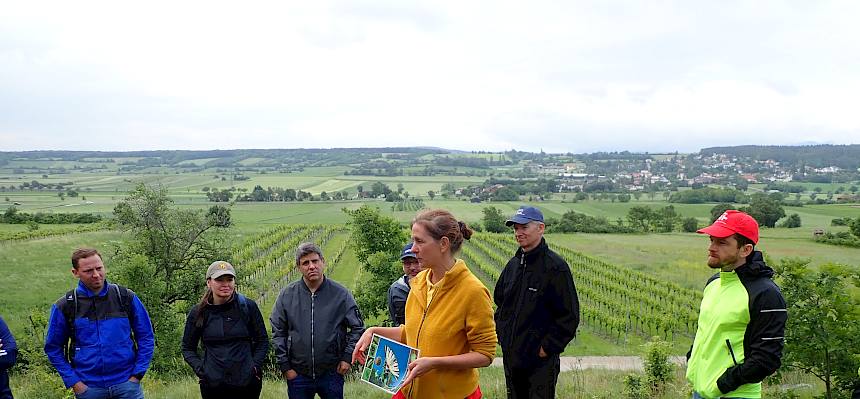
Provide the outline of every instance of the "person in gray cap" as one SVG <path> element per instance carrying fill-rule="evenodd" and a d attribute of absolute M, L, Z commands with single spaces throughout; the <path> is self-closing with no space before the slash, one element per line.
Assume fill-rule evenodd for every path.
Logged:
<path fill-rule="evenodd" d="M 304 243 L 298 246 L 295 256 L 296 265 L 303 277 L 291 283 L 281 291 L 274 306 L 270 319 L 277 362 L 283 376 L 287 380 L 288 396 L 292 399 L 313 399 L 317 393 L 322 399 L 334 399 L 343 398 L 344 375 L 350 370 L 353 351 L 356 343 L 364 331 L 364 324 L 355 301 L 349 289 L 323 275 L 326 265 L 321 249 L 314 243 Z"/>
<path fill-rule="evenodd" d="M 571 272 L 567 262 L 548 247 L 543 236 L 545 226 L 542 213 L 536 207 L 521 206 L 505 225 L 513 227 L 516 239 L 520 247 L 501 273 L 494 291 L 494 300 L 497 307 L 495 318 L 498 338 L 503 354 L 503 363 L 506 380 L 507 397 L 512 399 L 533 398 L 554 398 L 557 380 L 560 369 L 560 354 L 574 337 L 579 323 L 579 302 Z"/>
<path fill-rule="evenodd" d="M 412 250 L 413 243 L 409 243 L 403 248 L 400 258 L 403 267 L 404 275 L 393 282 L 389 288 L 387 300 L 389 317 L 395 327 L 405 323 L 405 310 L 406 302 L 410 289 L 410 280 L 414 277 L 422 270 L 417 257 Z"/>
<path fill-rule="evenodd" d="M 216 261 L 209 266 L 206 273 L 206 289 L 199 303 L 189 311 L 182 341 L 182 350 L 185 361 L 190 365 L 200 381 L 200 390 L 202 399 L 219 398 L 259 398 L 262 387 L 262 367 L 269 348 L 268 337 L 262 315 L 256 303 L 235 291 L 235 268 L 227 261 Z M 198 350 L 198 346 L 201 342 L 204 354 L 202 358 Z"/>

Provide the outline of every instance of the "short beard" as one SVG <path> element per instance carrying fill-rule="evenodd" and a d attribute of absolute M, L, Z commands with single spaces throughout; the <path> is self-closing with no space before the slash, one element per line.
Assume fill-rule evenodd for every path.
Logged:
<path fill-rule="evenodd" d="M 734 258 L 730 259 L 728 259 L 725 261 L 714 263 L 712 263 L 712 259 L 716 259 L 714 258 L 709 256 L 708 261 L 708 266 L 712 269 L 722 269 L 726 267 L 733 266 L 735 265 L 739 258 L 739 256 L 735 256 Z"/>

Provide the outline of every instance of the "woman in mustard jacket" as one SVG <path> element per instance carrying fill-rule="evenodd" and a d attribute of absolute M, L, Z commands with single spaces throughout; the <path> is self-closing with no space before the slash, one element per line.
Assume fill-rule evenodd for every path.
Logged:
<path fill-rule="evenodd" d="M 405 324 L 398 327 L 374 327 L 367 329 L 356 345 L 352 360 L 364 362 L 367 349 L 374 333 L 419 349 L 420 357 L 409 364 L 407 377 L 402 389 L 395 397 L 408 399 L 481 398 L 477 368 L 489 366 L 495 354 L 497 340 L 489 291 L 469 270 L 463 260 L 455 257 L 465 239 L 469 239 L 473 231 L 464 223 L 457 221 L 450 212 L 443 210 L 427 210 L 419 213 L 412 222 L 413 249 L 423 269 L 410 283 L 412 287 L 406 303 Z"/>

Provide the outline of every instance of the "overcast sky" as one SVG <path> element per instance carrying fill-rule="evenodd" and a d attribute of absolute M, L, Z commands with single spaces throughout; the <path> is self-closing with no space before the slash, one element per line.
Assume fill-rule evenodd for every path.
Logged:
<path fill-rule="evenodd" d="M 757 144 L 860 143 L 860 1 L 516 1 L 313 1 L 208 1 L 7 2 L 0 10 L 0 150 L 66 149 L 97 150 L 366 147 L 373 146 L 432 146 L 465 150 L 519 150 L 557 152 L 630 151 L 694 151 L 707 146 Z"/>

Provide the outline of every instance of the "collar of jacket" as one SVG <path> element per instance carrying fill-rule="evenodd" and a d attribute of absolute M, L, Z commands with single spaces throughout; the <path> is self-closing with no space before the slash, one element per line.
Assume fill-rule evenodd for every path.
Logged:
<path fill-rule="evenodd" d="M 106 296 L 108 288 L 112 283 L 105 279 L 103 287 L 98 294 L 92 292 L 83 282 L 79 280 L 77 288 L 77 291 L 82 294 L 86 297 L 101 296 Z"/>
<path fill-rule="evenodd" d="M 323 281 L 320 285 L 315 292 L 317 293 L 323 290 L 326 286 L 330 284 L 328 278 L 323 273 Z M 305 281 L 303 277 L 301 279 L 302 284 L 300 284 L 301 288 L 306 291 L 306 292 L 311 293 L 311 292 Z"/>
<path fill-rule="evenodd" d="M 527 264 L 533 262 L 537 256 L 544 253 L 548 250 L 548 246 L 545 241 L 545 238 L 541 237 L 540 244 L 532 250 L 528 252 L 526 252 L 521 248 L 518 249 L 515 256 L 520 259 L 522 265 L 523 254 L 525 260 Z"/>
<path fill-rule="evenodd" d="M 774 274 L 774 270 L 766 265 L 763 255 L 760 251 L 754 251 L 747 259 L 746 263 L 734 270 L 738 275 L 742 275 L 750 277 L 764 277 L 771 278 Z"/>
<path fill-rule="evenodd" d="M 234 289 L 234 291 L 230 298 L 225 302 L 221 304 L 217 304 L 217 305 L 207 299 L 207 306 L 218 307 L 226 307 L 226 305 L 229 305 L 233 303 L 235 298 L 236 298 L 237 293 Z"/>
<path fill-rule="evenodd" d="M 457 285 L 458 282 L 461 281 L 464 275 L 469 272 L 465 262 L 461 259 L 456 259 L 454 266 L 446 274 L 441 283 L 436 285 L 434 296 L 450 289 Z M 419 275 L 412 279 L 412 289 L 422 291 L 427 289 L 427 279 L 424 273 L 430 274 L 430 269 L 424 269 Z"/>

